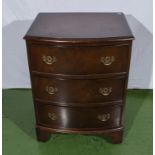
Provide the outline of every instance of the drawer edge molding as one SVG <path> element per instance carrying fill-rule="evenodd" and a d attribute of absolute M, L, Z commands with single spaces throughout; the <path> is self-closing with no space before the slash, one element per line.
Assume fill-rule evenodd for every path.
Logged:
<path fill-rule="evenodd" d="M 59 39 L 55 38 L 53 39 L 45 37 L 38 37 L 26 36 L 22 39 L 24 39 L 30 44 L 38 44 L 42 45 L 43 43 L 41 42 L 44 42 L 44 44 L 58 46 L 87 46 L 85 45 L 90 46 L 99 46 L 103 45 L 120 44 L 118 45 L 123 44 L 129 44 L 133 39 L 134 41 L 134 37 L 130 36 L 126 37 L 119 37 L 103 38 L 93 38 L 87 39 L 89 38 L 84 39 L 80 38 L 82 39 L 69 38 Z"/>
<path fill-rule="evenodd" d="M 109 133 L 119 131 L 123 130 L 123 126 L 120 126 L 116 128 L 106 128 L 108 129 L 102 128 L 87 128 L 83 129 L 71 128 L 53 128 L 45 127 L 41 125 L 36 125 L 36 128 L 41 128 L 39 129 L 47 131 L 52 132 L 67 133 L 71 133 L 84 134 L 99 134 L 104 133 L 102 134 L 106 133 L 104 134 L 111 132 Z"/>
<path fill-rule="evenodd" d="M 120 76 L 125 78 L 127 76 L 127 72 L 114 73 L 98 74 L 94 74 L 80 75 L 76 75 L 64 74 L 60 74 L 44 73 L 36 71 L 31 71 L 32 73 L 32 75 L 40 77 L 54 78 L 63 79 L 94 79 L 107 78 L 116 76 Z"/>
<path fill-rule="evenodd" d="M 91 107 L 100 107 L 108 105 L 107 106 L 123 105 L 123 100 L 112 101 L 108 102 L 97 102 L 93 103 L 95 102 L 89 104 L 81 103 L 77 103 L 77 104 L 74 102 L 75 103 L 71 102 L 55 102 L 44 100 L 40 100 L 42 99 L 35 98 L 35 101 L 39 103 L 45 105 L 43 104 L 56 106 L 63 107 L 82 107 L 86 108 Z"/>

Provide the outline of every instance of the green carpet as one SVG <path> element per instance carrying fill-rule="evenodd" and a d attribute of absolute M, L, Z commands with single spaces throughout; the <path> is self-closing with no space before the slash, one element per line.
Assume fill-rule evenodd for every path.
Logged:
<path fill-rule="evenodd" d="M 122 144 L 111 144 L 105 139 L 101 137 L 97 136 L 75 135 L 57 134 L 53 135 L 49 141 L 45 143 L 37 142 L 35 138 L 35 134 L 34 125 L 35 123 L 31 91 L 28 89 L 11 89 L 9 90 L 3 90 L 3 155 L 152 155 L 152 112 L 153 107 L 152 102 L 152 90 L 129 90 L 128 92 L 126 105 L 125 116 L 125 127 L 124 140 Z"/>

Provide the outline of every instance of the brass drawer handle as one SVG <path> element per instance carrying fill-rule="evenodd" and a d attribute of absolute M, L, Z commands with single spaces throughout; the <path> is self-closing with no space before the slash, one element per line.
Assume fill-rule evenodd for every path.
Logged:
<path fill-rule="evenodd" d="M 103 88 L 99 88 L 99 93 L 103 95 L 103 96 L 107 96 L 110 95 L 111 91 L 112 93 L 112 87 L 107 88 L 107 87 Z"/>
<path fill-rule="evenodd" d="M 50 65 L 57 61 L 56 57 L 54 56 L 44 56 L 46 55 L 42 56 L 42 58 L 43 62 L 49 65 Z"/>
<path fill-rule="evenodd" d="M 105 66 L 109 66 L 110 65 L 115 61 L 115 57 L 113 56 L 104 56 L 106 57 L 101 57 L 101 61 Z"/>
<path fill-rule="evenodd" d="M 45 90 L 47 90 L 45 91 L 49 93 L 48 94 L 52 95 L 56 93 L 58 90 L 58 88 L 51 86 L 46 86 Z"/>
<path fill-rule="evenodd" d="M 55 120 L 57 120 L 57 117 L 55 113 L 52 113 L 48 112 L 48 118 L 49 118 L 54 121 Z"/>
<path fill-rule="evenodd" d="M 110 118 L 110 114 L 108 113 L 106 114 L 99 114 L 97 117 L 100 121 L 105 122 L 109 120 Z"/>

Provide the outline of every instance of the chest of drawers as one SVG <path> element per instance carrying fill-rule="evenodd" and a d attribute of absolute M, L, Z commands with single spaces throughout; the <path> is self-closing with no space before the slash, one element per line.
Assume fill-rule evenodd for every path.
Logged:
<path fill-rule="evenodd" d="M 111 136 L 113 143 L 119 143 L 122 141 L 123 131 L 123 121 L 125 101 L 128 78 L 132 42 L 134 38 L 126 21 L 125 16 L 121 13 L 40 13 L 36 18 L 25 37 L 26 42 L 32 89 L 36 120 L 36 129 L 37 139 L 40 141 L 47 141 L 50 137 L 51 133 L 66 133 L 89 134 L 99 134 Z"/>

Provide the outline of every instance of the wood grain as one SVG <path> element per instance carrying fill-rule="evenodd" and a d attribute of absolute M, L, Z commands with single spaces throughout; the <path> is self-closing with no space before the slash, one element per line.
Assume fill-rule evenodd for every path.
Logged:
<path fill-rule="evenodd" d="M 66 133 L 89 134 L 96 134 L 107 135 L 111 137 L 113 143 L 121 143 L 123 136 L 123 128 L 124 112 L 126 93 L 129 71 L 132 42 L 134 38 L 123 14 L 121 13 L 40 13 L 37 17 L 24 38 L 26 41 L 29 66 L 36 120 L 36 129 L 37 139 L 40 141 L 47 141 L 50 137 L 50 133 Z M 100 93 L 100 88 L 107 88 L 112 91 L 107 95 L 102 95 L 105 93 Z M 105 57 L 109 57 L 113 61 L 109 64 L 105 63 Z"/>

